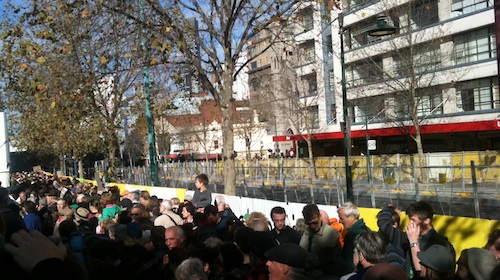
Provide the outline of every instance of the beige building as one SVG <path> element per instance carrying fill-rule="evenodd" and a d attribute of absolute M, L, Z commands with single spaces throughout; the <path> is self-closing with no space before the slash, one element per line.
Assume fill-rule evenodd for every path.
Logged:
<path fill-rule="evenodd" d="M 304 26 L 303 30 L 296 29 L 294 39 L 302 59 L 310 60 L 309 64 L 302 63 L 296 68 L 298 77 L 311 77 L 310 81 L 316 82 L 317 96 L 311 106 L 316 103 L 318 120 L 313 136 L 316 155 L 342 155 L 344 150 L 342 125 L 344 121 L 343 108 L 347 108 L 353 155 L 365 153 L 367 149 L 368 139 L 377 141 L 372 153 L 415 153 L 418 147 L 413 139 L 419 129 L 424 152 L 443 152 L 469 150 L 500 150 L 500 99 L 498 87 L 497 44 L 493 1 L 441 1 L 435 0 L 413 1 L 344 1 L 343 11 L 328 5 L 328 1 L 322 4 L 312 3 L 309 12 L 307 7 L 299 11 Z M 397 27 L 395 34 L 381 37 L 369 36 L 368 31 L 376 27 L 379 15 L 384 15 L 388 24 Z M 297 142 L 299 147 L 304 147 L 303 132 L 294 130 L 292 136 L 279 130 L 274 140 L 281 144 Z M 346 88 L 347 103 L 343 105 L 341 49 L 340 33 L 344 36 Z M 325 13 L 329 13 L 329 21 L 324 20 Z M 313 99 L 309 96 L 303 96 L 304 101 Z"/>

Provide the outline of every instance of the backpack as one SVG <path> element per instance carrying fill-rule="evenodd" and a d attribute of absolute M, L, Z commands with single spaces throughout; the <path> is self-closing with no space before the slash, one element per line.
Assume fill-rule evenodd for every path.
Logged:
<path fill-rule="evenodd" d="M 245 226 L 243 219 L 243 217 L 238 218 L 231 210 L 226 209 L 222 214 L 220 223 L 219 223 L 217 228 L 219 232 L 219 234 L 224 238 L 220 238 L 224 241 L 232 241 L 234 236 L 234 234 L 237 229 Z"/>
<path fill-rule="evenodd" d="M 95 233 L 91 231 L 87 231 L 77 230 L 71 234 L 68 246 L 69 248 L 82 263 L 88 265 L 89 258 L 87 256 L 87 246 L 89 242 L 95 238 L 100 238 Z"/>

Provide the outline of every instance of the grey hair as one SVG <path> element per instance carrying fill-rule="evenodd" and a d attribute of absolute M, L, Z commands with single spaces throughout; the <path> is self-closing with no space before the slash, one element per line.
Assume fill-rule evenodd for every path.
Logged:
<path fill-rule="evenodd" d="M 182 227 L 177 225 L 178 226 L 171 226 L 166 229 L 166 232 L 170 230 L 176 231 L 177 235 L 177 238 L 182 240 L 184 241 L 186 240 L 186 236 L 184 231 Z"/>
<path fill-rule="evenodd" d="M 139 201 L 140 197 L 140 192 L 136 190 L 132 192 L 131 193 L 134 200 Z"/>
<path fill-rule="evenodd" d="M 204 264 L 199 258 L 191 257 L 184 260 L 175 270 L 175 280 L 207 280 L 208 276 L 204 270 Z"/>
<path fill-rule="evenodd" d="M 108 231 L 118 239 L 122 238 L 127 235 L 126 234 L 127 227 L 125 224 L 121 224 L 113 223 L 108 226 Z"/>
<path fill-rule="evenodd" d="M 356 205 L 351 202 L 345 202 L 345 203 L 341 205 L 338 209 L 338 212 L 343 209 L 346 216 L 350 216 L 352 215 L 357 219 L 359 219 L 360 215 L 360 212 Z"/>
<path fill-rule="evenodd" d="M 163 200 L 161 204 L 164 207 L 168 210 L 172 210 L 172 204 L 170 200 Z"/>
<path fill-rule="evenodd" d="M 215 203 L 217 206 L 221 205 L 225 205 L 225 200 L 224 196 L 220 195 L 217 195 L 215 198 Z"/>
<path fill-rule="evenodd" d="M 373 264 L 385 262 L 386 258 L 386 244 L 382 236 L 379 232 L 374 231 L 370 231 L 358 235 L 354 238 L 354 242 L 355 248 L 358 252 L 362 253 L 365 259 L 369 262 Z"/>
<path fill-rule="evenodd" d="M 268 223 L 266 220 L 260 219 L 256 219 L 252 221 L 251 225 L 248 226 L 253 229 L 255 231 L 269 231 Z"/>

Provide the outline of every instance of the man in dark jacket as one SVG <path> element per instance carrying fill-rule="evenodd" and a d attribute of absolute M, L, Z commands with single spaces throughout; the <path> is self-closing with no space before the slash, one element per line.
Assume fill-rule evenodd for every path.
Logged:
<path fill-rule="evenodd" d="M 434 213 L 431 205 L 423 201 L 418 201 L 420 202 L 413 203 L 407 208 L 406 213 L 411 221 L 406 228 L 406 232 L 410 246 L 410 252 L 408 257 L 411 261 L 414 276 L 413 279 L 423 279 L 420 275 L 421 268 L 420 261 L 417 255 L 418 252 L 427 250 L 432 245 L 441 245 L 447 248 L 453 257 L 456 258 L 456 253 L 453 245 L 449 242 L 447 237 L 439 233 L 434 229 L 432 221 Z"/>
<path fill-rule="evenodd" d="M 26 230 L 26 226 L 22 217 L 20 216 L 19 209 L 15 201 L 10 198 L 8 189 L 0 187 L 0 214 L 4 222 L 5 228 L 5 242 L 9 242 L 11 234 L 18 231 L 22 229 Z"/>
<path fill-rule="evenodd" d="M 286 213 L 284 208 L 279 206 L 275 206 L 277 207 L 272 208 L 270 215 L 273 222 L 274 226 L 273 230 L 271 231 L 271 235 L 282 244 L 285 243 L 290 243 L 299 244 L 301 238 L 301 234 L 286 224 Z"/>
<path fill-rule="evenodd" d="M 344 245 L 341 254 L 342 258 L 346 263 L 351 265 L 352 270 L 355 269 L 353 261 L 354 242 L 354 238 L 358 235 L 367 232 L 371 231 L 362 218 L 360 220 L 360 212 L 356 205 L 350 202 L 346 202 L 338 208 L 339 222 L 343 224 L 344 228 L 347 232 L 344 238 Z"/>
<path fill-rule="evenodd" d="M 377 224 L 379 228 L 379 232 L 384 236 L 387 248 L 387 258 L 386 262 L 396 265 L 405 270 L 409 278 L 409 267 L 407 267 L 407 253 L 409 250 L 409 243 L 405 232 L 404 232 L 399 228 L 400 224 L 400 211 L 389 204 L 379 212 L 377 216 Z"/>

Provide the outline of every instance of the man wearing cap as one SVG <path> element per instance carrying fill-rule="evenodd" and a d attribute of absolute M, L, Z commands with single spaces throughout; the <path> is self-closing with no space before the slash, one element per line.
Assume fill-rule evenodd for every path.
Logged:
<path fill-rule="evenodd" d="M 56 189 L 52 188 L 48 191 L 47 198 L 47 206 L 48 210 L 53 212 L 57 212 L 57 202 L 60 196 L 59 195 L 59 191 Z"/>
<path fill-rule="evenodd" d="M 46 199 L 47 203 L 38 211 L 42 219 L 42 233 L 47 236 L 53 235 L 55 225 L 57 218 L 57 201 L 59 197 L 59 192 L 56 188 L 51 188 L 46 195 Z"/>
<path fill-rule="evenodd" d="M 125 189 L 121 191 L 120 194 L 120 195 L 122 199 L 125 198 L 131 199 L 130 194 L 132 193 L 128 190 Z"/>
<path fill-rule="evenodd" d="M 486 249 L 482 248 L 469 248 L 462 251 L 460 257 L 457 262 L 458 267 L 455 275 L 455 279 L 464 280 L 474 279 L 475 280 L 491 280 L 492 271 L 500 264 L 500 262 L 492 252 Z"/>
<path fill-rule="evenodd" d="M 446 247 L 441 245 L 436 244 L 431 246 L 426 250 L 417 252 L 417 255 L 420 261 L 421 267 L 420 277 L 424 279 L 452 279 L 454 274 L 456 265 L 455 261 L 455 257 Z M 416 279 L 415 277 L 412 279 Z"/>
<path fill-rule="evenodd" d="M 266 252 L 265 255 L 269 261 L 266 262 L 269 272 L 269 280 L 286 280 L 291 279 L 295 280 L 308 279 L 305 274 L 304 269 L 306 263 L 307 255 L 306 251 L 298 245 L 293 243 L 282 243 L 282 244 L 275 246 Z"/>
<path fill-rule="evenodd" d="M 89 230 L 89 223 L 88 225 L 89 218 L 88 217 L 90 212 L 89 211 L 89 210 L 83 207 L 79 207 L 75 210 L 74 215 L 74 221 L 77 226 L 77 229 L 81 231 L 82 230 Z"/>

